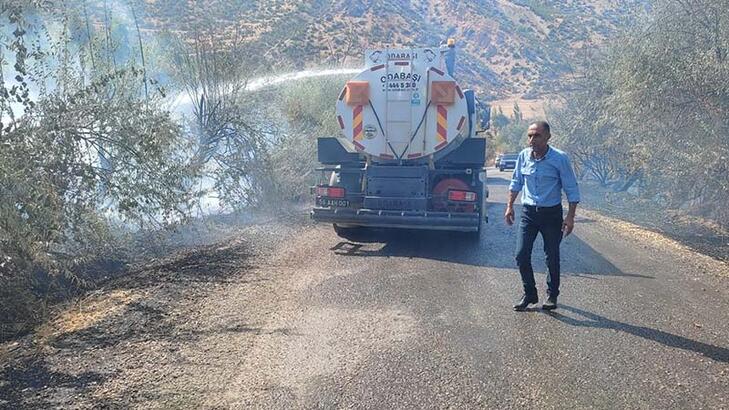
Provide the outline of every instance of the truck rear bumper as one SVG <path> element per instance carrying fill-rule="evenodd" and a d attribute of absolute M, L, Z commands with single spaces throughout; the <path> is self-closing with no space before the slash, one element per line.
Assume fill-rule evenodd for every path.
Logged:
<path fill-rule="evenodd" d="M 328 222 L 346 225 L 354 225 L 372 227 L 439 230 L 445 230 L 467 232 L 475 232 L 479 230 L 479 213 L 464 213 L 432 212 L 428 211 L 422 212 L 361 209 L 315 207 L 311 213 L 311 218 L 319 222 Z"/>

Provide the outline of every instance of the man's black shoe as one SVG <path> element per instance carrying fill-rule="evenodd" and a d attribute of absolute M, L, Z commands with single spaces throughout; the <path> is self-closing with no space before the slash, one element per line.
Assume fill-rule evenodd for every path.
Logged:
<path fill-rule="evenodd" d="M 555 296 L 549 296 L 546 302 L 542 305 L 542 309 L 545 310 L 553 310 L 557 308 L 557 297 Z"/>
<path fill-rule="evenodd" d="M 529 296 L 525 294 L 517 304 L 513 306 L 514 310 L 517 311 L 523 311 L 527 308 L 529 304 L 534 304 L 538 303 L 538 297 L 536 296 Z"/>

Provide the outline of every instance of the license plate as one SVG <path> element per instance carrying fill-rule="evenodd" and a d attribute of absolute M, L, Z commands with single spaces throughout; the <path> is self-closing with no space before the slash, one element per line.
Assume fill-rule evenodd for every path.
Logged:
<path fill-rule="evenodd" d="M 318 206 L 327 207 L 349 207 L 349 201 L 344 199 L 319 198 L 317 198 L 316 203 Z"/>

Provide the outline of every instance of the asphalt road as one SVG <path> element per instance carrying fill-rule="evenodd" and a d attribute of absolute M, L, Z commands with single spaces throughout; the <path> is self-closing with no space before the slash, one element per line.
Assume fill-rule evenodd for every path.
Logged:
<path fill-rule="evenodd" d="M 478 244 L 458 234 L 416 232 L 374 232 L 354 242 L 337 237 L 330 226 L 270 221 L 252 225 L 233 240 L 154 264 L 92 293 L 38 334 L 0 347 L 0 408 L 372 408 L 434 408 L 555 409 L 570 408 L 729 409 L 729 279 L 726 266 L 649 236 L 639 235 L 601 217 L 579 212 L 575 231 L 562 245 L 563 275 L 559 309 L 550 314 L 537 309 L 516 313 L 511 308 L 522 292 L 513 257 L 516 230 L 502 222 L 508 173 L 491 172 L 489 221 Z M 544 299 L 545 266 L 539 238 L 534 254 L 540 298 Z"/>
<path fill-rule="evenodd" d="M 605 223 L 579 216 L 574 234 L 562 243 L 563 278 L 559 309 L 549 314 L 539 309 L 517 313 L 510 308 L 520 295 L 520 284 L 512 256 L 516 231 L 502 222 L 508 174 L 492 171 L 489 180 L 491 195 L 490 220 L 478 245 L 453 234 L 412 232 L 378 232 L 355 241 L 339 239 L 327 225 L 299 232 L 272 264 L 286 268 L 288 295 L 265 325 L 270 329 L 288 329 L 259 338 L 241 359 L 241 369 L 215 405 L 278 408 L 554 408 L 729 408 L 729 295 L 727 279 L 701 270 L 693 259 L 626 234 Z M 539 238 L 533 254 L 541 300 L 545 300 L 545 266 Z"/>

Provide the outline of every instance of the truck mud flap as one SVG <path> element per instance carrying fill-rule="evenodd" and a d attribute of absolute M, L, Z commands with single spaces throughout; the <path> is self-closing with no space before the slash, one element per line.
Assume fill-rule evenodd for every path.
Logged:
<path fill-rule="evenodd" d="M 383 210 L 332 208 L 317 208 L 312 209 L 311 216 L 315 221 L 372 227 L 413 229 L 444 230 L 467 232 L 476 232 L 479 228 L 479 213 L 458 213 L 422 211 L 424 212 L 403 211 Z"/>

